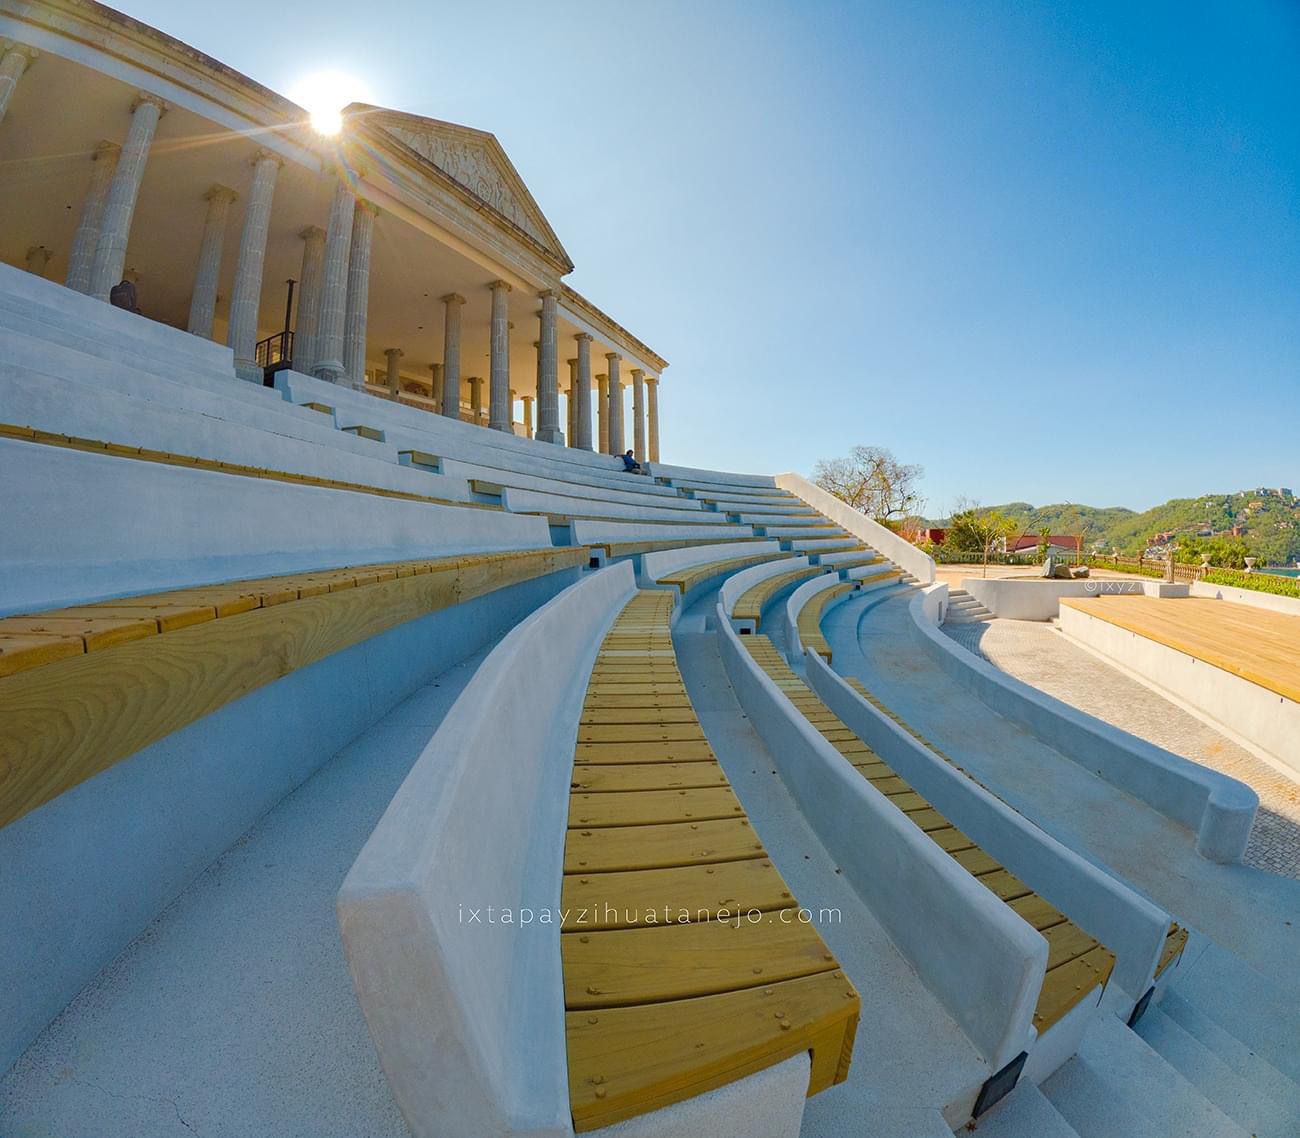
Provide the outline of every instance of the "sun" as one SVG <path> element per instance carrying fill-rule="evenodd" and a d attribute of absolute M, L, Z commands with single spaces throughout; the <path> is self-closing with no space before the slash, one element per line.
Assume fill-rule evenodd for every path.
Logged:
<path fill-rule="evenodd" d="M 337 135 L 342 127 L 342 110 L 351 103 L 372 101 L 370 93 L 364 82 L 354 76 L 335 71 L 321 71 L 305 76 L 292 86 L 289 93 L 291 99 L 309 112 L 312 127 L 319 134 L 329 136 Z"/>

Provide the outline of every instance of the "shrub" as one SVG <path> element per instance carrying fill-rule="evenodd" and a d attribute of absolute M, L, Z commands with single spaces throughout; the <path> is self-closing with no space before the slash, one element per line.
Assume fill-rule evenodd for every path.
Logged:
<path fill-rule="evenodd" d="M 1300 598 L 1300 580 L 1293 578 L 1258 572 L 1248 573 L 1225 569 L 1211 569 L 1202 579 L 1208 583 L 1241 588 L 1294 598 Z"/>

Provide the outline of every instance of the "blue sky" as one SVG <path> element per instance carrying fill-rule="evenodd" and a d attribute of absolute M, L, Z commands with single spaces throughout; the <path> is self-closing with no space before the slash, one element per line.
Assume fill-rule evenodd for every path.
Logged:
<path fill-rule="evenodd" d="M 219 21 L 208 4 L 121 0 L 126 10 L 282 92 L 318 68 L 356 74 L 382 104 L 491 130 L 502 142 L 578 265 L 569 281 L 672 361 L 661 390 L 665 461 L 733 469 L 802 471 L 859 443 L 881 445 L 924 467 L 929 513 L 943 514 L 958 495 L 989 503 L 1014 499 L 1147 507 L 1172 496 L 1300 481 L 1300 4 L 1286 0 L 1056 3 L 791 3 L 652 0 L 644 3 L 286 2 L 224 0 Z"/>

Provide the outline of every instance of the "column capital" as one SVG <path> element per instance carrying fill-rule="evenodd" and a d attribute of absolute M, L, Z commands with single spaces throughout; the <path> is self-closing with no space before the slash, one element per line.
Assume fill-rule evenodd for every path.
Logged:
<path fill-rule="evenodd" d="M 508 292 L 512 291 L 512 287 L 508 282 L 498 279 L 493 281 L 487 286 L 489 290 L 493 291 L 502 290 Z"/>
<path fill-rule="evenodd" d="M 203 196 L 205 200 L 212 201 L 224 201 L 228 203 L 232 203 L 238 199 L 238 194 L 231 188 L 218 184 L 213 184 L 206 192 Z"/>
<path fill-rule="evenodd" d="M 464 297 L 455 293 L 449 293 L 440 298 L 442 302 L 448 305 L 462 305 L 467 302 Z"/>
<path fill-rule="evenodd" d="M 39 57 L 40 53 L 37 49 L 29 45 L 9 39 L 2 39 L 0 43 L 0 55 L 19 54 L 24 56 L 28 65 Z"/>
<path fill-rule="evenodd" d="M 630 373 L 634 380 L 639 379 L 644 380 L 645 376 L 644 369 L 638 368 L 633 368 Z"/>
<path fill-rule="evenodd" d="M 538 291 L 537 297 L 544 301 L 548 299 L 557 300 L 559 295 L 556 290 L 548 289 Z"/>
<path fill-rule="evenodd" d="M 374 203 L 357 195 L 356 200 L 356 209 L 370 212 L 374 217 L 378 217 L 381 212 L 380 208 Z"/>
<path fill-rule="evenodd" d="M 612 363 L 616 361 L 621 361 L 622 359 L 621 354 L 617 352 L 612 351 L 605 354 L 605 358 Z"/>
<path fill-rule="evenodd" d="M 285 160 L 282 155 L 267 147 L 259 147 L 250 159 L 249 164 L 255 166 L 266 160 L 271 160 L 283 167 Z"/>
<path fill-rule="evenodd" d="M 298 231 L 298 237 L 304 240 L 324 239 L 326 235 L 325 231 L 317 226 L 309 225 Z"/>
<path fill-rule="evenodd" d="M 595 378 L 598 382 L 604 383 L 608 383 L 608 378 L 607 374 L 602 373 L 596 375 Z"/>
<path fill-rule="evenodd" d="M 108 140 L 100 140 L 96 145 L 91 155 L 92 161 L 98 161 L 100 158 L 119 155 L 121 151 L 121 144 Z"/>
<path fill-rule="evenodd" d="M 570 367 L 576 367 L 580 361 L 576 357 L 567 359 L 566 362 Z"/>
<path fill-rule="evenodd" d="M 399 359 L 404 357 L 405 353 L 403 349 L 394 347 L 384 349 L 384 355 Z"/>
<path fill-rule="evenodd" d="M 575 333 L 575 341 L 582 342 L 584 341 L 589 342 L 593 340 L 593 338 L 590 334 L 583 332 Z"/>
<path fill-rule="evenodd" d="M 649 385 L 654 385 L 659 381 L 657 376 L 647 374 L 644 377 L 644 382 Z"/>
<path fill-rule="evenodd" d="M 170 110 L 170 104 L 155 94 L 145 91 L 138 91 L 130 107 L 132 114 L 141 106 L 147 104 L 157 107 L 160 116 Z"/>

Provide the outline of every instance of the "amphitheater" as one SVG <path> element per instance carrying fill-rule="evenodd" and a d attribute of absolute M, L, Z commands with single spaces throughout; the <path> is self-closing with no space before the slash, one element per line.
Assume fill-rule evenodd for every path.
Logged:
<path fill-rule="evenodd" d="M 1005 675 L 950 635 L 953 623 L 994 614 L 1007 595 L 956 593 L 924 553 L 794 473 L 744 474 L 662 462 L 658 397 L 667 361 L 563 281 L 573 263 L 492 135 L 375 106 L 350 106 L 338 136 L 315 133 L 301 108 L 205 55 L 92 0 L 0 1 L 0 956 L 0 1136 L 630 1136 L 943 1138 L 961 1130 L 1023 1137 L 1300 1136 L 1300 879 L 1242 859 L 1262 821 L 1252 787 Z M 1295 724 L 1297 636 L 1285 625 L 1255 652 L 1280 676 L 1232 677 L 1268 690 L 1262 723 Z M 1239 597 L 1177 598 L 1139 581 L 1112 602 L 1259 615 Z M 1058 601 L 1061 631 L 1108 611 L 1082 595 Z M 628 473 L 618 455 L 630 446 L 647 469 Z"/>

